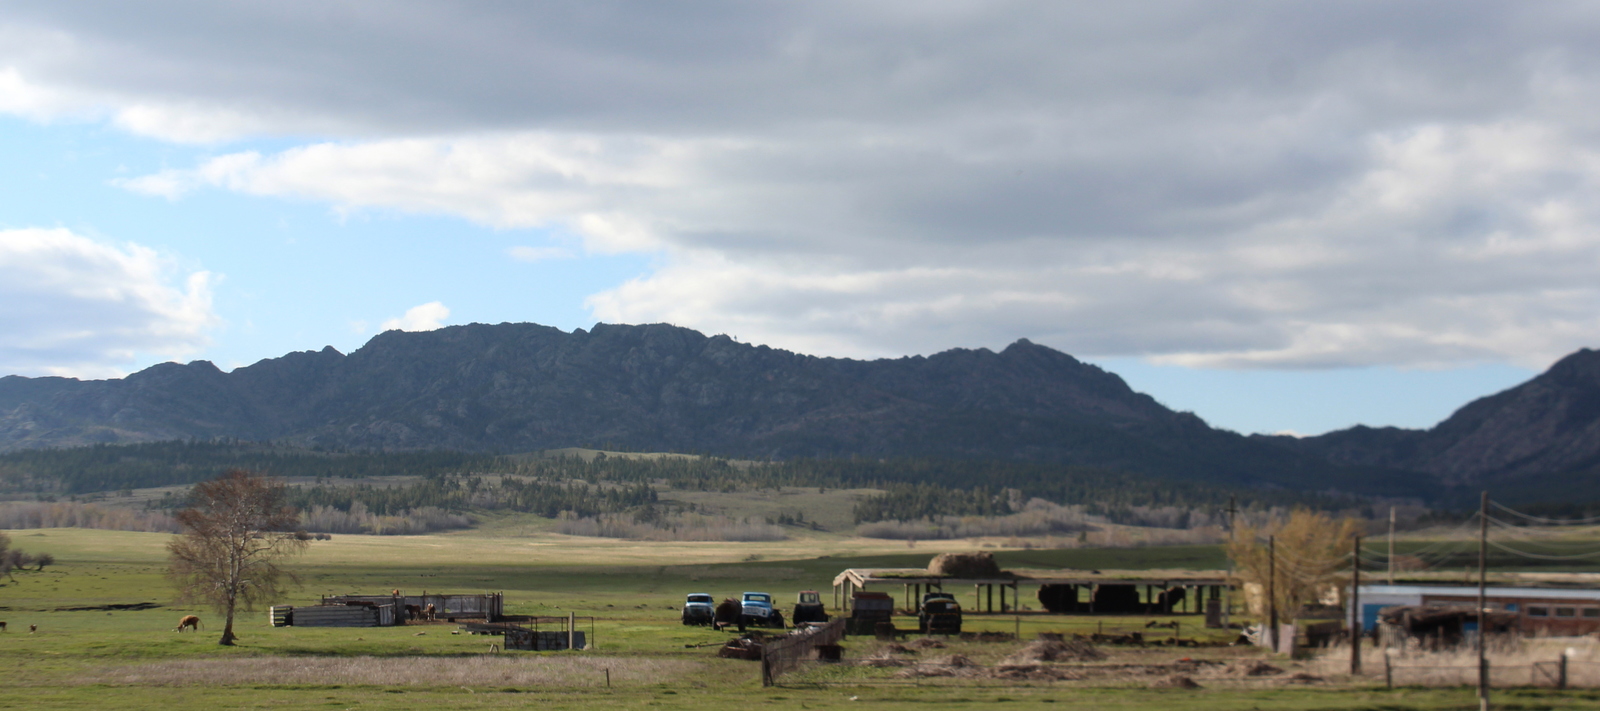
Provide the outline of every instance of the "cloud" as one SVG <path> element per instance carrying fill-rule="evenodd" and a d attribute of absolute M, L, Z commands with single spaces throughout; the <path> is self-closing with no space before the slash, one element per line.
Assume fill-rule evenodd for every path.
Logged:
<path fill-rule="evenodd" d="M 888 355 L 1031 338 L 1089 357 L 1134 356 L 1200 368 L 1298 368 L 1509 361 L 1536 367 L 1595 339 L 1600 313 L 1600 65 L 1600 11 L 1585 3 L 1248 3 L 1224 6 L 1176 1 L 1129 5 L 962 3 L 653 4 L 616 2 L 472 9 L 424 1 L 389 7 L 171 2 L 137 9 L 19 6 L 0 26 L 0 111 L 46 118 L 93 106 L 122 129 L 182 142 L 270 135 L 274 144 L 231 146 L 202 161 L 118 182 L 133 192 L 177 200 L 199 189 L 318 201 L 340 209 L 455 215 L 498 229 L 543 228 L 576 238 L 583 253 L 652 252 L 656 269 L 588 299 L 601 320 L 668 321 L 803 350 L 840 355 Z M 511 249 L 515 259 L 557 258 L 557 251 Z"/>
<path fill-rule="evenodd" d="M 450 310 L 440 302 L 436 301 L 415 306 L 407 310 L 403 316 L 387 320 L 382 323 L 380 328 L 384 331 L 394 330 L 411 331 L 428 331 L 441 328 L 450 314 Z"/>
<path fill-rule="evenodd" d="M 141 355 L 152 354 L 176 359 L 209 345 L 208 332 L 220 323 L 211 305 L 211 288 L 217 277 L 202 270 L 179 276 L 170 261 L 150 249 L 134 244 L 115 246 L 104 244 L 62 229 L 0 229 L 0 372 L 11 374 L 117 377 Z"/>

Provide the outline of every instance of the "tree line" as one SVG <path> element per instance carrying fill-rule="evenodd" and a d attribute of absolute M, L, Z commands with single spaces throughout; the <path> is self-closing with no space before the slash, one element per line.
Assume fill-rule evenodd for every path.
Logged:
<path fill-rule="evenodd" d="M 1151 507 L 1217 512 L 1234 499 L 1241 509 L 1304 507 L 1327 510 L 1348 508 L 1353 499 L 1285 489 L 1248 489 L 1147 476 L 1103 468 L 1033 462 L 927 458 L 872 459 L 858 458 L 746 461 L 707 456 L 674 457 L 489 455 L 452 452 L 361 452 L 308 449 L 285 445 L 224 440 L 152 443 L 18 451 L 0 455 L 0 491 L 32 493 L 42 499 L 149 487 L 194 484 L 236 467 L 282 478 L 305 477 L 326 482 L 292 489 L 290 503 L 303 511 L 319 506 L 346 512 L 359 500 L 374 515 L 392 515 L 426 507 L 456 512 L 474 508 L 511 510 L 554 517 L 566 510 L 586 518 L 655 503 L 655 489 L 728 492 L 794 487 L 880 489 L 883 493 L 863 498 L 854 511 L 857 522 L 924 520 L 944 516 L 1000 516 L 1018 512 L 1025 501 L 1037 499 L 1061 505 L 1082 505 L 1114 522 L 1133 522 Z M 405 477 L 419 481 L 400 485 L 338 485 L 330 480 Z M 170 496 L 159 508 L 176 511 L 184 502 Z"/>

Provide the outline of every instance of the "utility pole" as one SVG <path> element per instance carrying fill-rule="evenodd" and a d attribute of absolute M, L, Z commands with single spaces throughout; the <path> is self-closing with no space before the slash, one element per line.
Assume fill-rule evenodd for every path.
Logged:
<path fill-rule="evenodd" d="M 1488 527 L 1488 491 L 1483 491 L 1481 495 L 1479 516 L 1480 520 L 1479 573 L 1478 587 L 1477 616 L 1478 632 L 1476 642 L 1476 649 L 1478 661 L 1478 694 L 1481 711 L 1489 711 L 1489 668 L 1486 656 L 1486 638 L 1488 631 L 1486 608 L 1487 533 Z"/>
<path fill-rule="evenodd" d="M 1230 496 L 1229 504 L 1226 512 L 1230 554 L 1228 562 L 1228 572 L 1226 584 L 1223 591 L 1223 601 L 1221 618 L 1223 629 L 1231 629 L 1231 592 L 1234 575 L 1234 564 L 1231 553 L 1234 549 L 1234 542 L 1235 516 L 1237 512 L 1236 496 Z"/>
<path fill-rule="evenodd" d="M 1277 651 L 1279 646 L 1278 633 L 1278 612 L 1276 602 L 1276 573 L 1275 536 L 1269 536 L 1269 572 L 1268 589 L 1269 623 L 1270 636 L 1273 650 Z"/>
<path fill-rule="evenodd" d="M 1396 511 L 1395 507 L 1391 506 L 1389 513 L 1388 550 L 1387 582 L 1390 586 L 1394 585 L 1395 558 L 1395 541 Z"/>
<path fill-rule="evenodd" d="M 1360 594 L 1361 536 L 1356 535 L 1352 551 L 1353 570 L 1351 606 L 1352 624 L 1350 634 L 1351 653 L 1350 666 L 1350 672 L 1353 677 L 1361 674 L 1361 649 L 1363 626 L 1363 618 L 1360 605 Z"/>

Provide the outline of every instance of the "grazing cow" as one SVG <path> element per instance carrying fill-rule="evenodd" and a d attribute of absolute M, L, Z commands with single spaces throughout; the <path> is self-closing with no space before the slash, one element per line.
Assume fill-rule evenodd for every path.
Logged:
<path fill-rule="evenodd" d="M 425 618 L 429 621 L 435 621 L 436 617 L 436 608 L 434 604 L 428 604 L 424 610 Z"/>
<path fill-rule="evenodd" d="M 198 633 L 201 622 L 200 618 L 195 615 L 186 615 L 181 618 L 179 624 L 176 629 L 177 632 L 182 633 L 186 627 Z"/>
<path fill-rule="evenodd" d="M 37 625 L 35 624 L 30 624 L 29 626 L 30 634 L 31 634 L 37 631 Z"/>
<path fill-rule="evenodd" d="M 0 632 L 5 632 L 6 630 L 7 623 L 4 621 L 0 621 Z"/>

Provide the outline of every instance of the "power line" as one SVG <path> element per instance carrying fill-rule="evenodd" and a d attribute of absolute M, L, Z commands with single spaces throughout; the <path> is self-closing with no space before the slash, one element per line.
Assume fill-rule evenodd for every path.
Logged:
<path fill-rule="evenodd" d="M 1600 524 L 1600 516 L 1578 519 L 1561 519 L 1538 516 L 1518 511 L 1497 502 L 1491 501 L 1492 506 L 1506 512 L 1523 518 L 1530 521 L 1535 521 L 1549 525 L 1591 525 Z"/>

